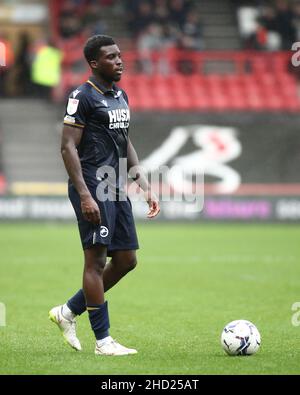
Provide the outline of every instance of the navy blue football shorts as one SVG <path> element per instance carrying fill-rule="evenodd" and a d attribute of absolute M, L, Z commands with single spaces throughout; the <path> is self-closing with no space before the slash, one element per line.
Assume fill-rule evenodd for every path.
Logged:
<path fill-rule="evenodd" d="M 128 197 L 126 201 L 100 201 L 96 198 L 96 194 L 90 189 L 91 194 L 99 206 L 101 218 L 101 225 L 94 225 L 89 221 L 85 220 L 82 214 L 80 198 L 74 186 L 69 183 L 68 194 L 77 218 L 78 226 L 83 249 L 91 248 L 94 245 L 99 244 L 107 246 L 107 255 L 109 256 L 111 252 L 121 250 L 136 250 L 139 248 L 135 225 L 133 216 L 131 203 Z"/>

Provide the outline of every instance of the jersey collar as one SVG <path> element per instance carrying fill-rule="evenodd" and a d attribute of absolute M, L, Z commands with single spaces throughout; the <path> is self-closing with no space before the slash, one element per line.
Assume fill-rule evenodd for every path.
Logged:
<path fill-rule="evenodd" d="M 86 83 L 88 83 L 94 87 L 98 92 L 105 95 L 105 94 L 109 93 L 115 95 L 118 91 L 118 90 L 114 83 L 112 89 L 107 88 L 98 82 L 94 76 L 90 76 Z"/>

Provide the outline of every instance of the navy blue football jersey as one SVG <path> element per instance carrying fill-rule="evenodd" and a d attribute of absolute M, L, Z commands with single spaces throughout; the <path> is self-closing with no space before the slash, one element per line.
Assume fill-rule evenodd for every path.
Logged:
<path fill-rule="evenodd" d="M 112 89 L 108 89 L 99 84 L 93 76 L 71 93 L 69 97 L 64 118 L 64 124 L 83 129 L 82 137 L 79 145 L 77 148 L 82 168 L 83 176 L 88 186 L 94 187 L 98 182 L 96 175 L 99 168 L 105 166 L 110 166 L 114 168 L 117 176 L 117 183 L 119 176 L 119 158 L 127 158 L 127 153 L 128 135 L 130 119 L 130 112 L 128 104 L 128 100 L 126 92 L 114 85 Z"/>

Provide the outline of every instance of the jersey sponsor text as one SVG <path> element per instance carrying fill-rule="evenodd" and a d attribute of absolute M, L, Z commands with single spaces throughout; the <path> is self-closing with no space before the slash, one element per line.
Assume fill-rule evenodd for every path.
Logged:
<path fill-rule="evenodd" d="M 129 109 L 117 109 L 115 110 L 110 110 L 108 111 L 109 117 L 109 129 L 129 128 L 130 114 L 130 113 Z"/>

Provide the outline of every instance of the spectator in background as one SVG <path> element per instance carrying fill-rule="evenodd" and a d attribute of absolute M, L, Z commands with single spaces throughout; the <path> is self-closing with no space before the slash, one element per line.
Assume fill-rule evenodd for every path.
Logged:
<path fill-rule="evenodd" d="M 254 5 L 250 6 L 250 4 L 237 10 L 240 24 L 240 29 L 245 40 L 245 48 L 265 50 L 289 50 L 297 38 L 297 26 L 300 26 L 300 22 L 296 22 L 300 17 L 300 8 L 296 5 L 300 3 L 289 2 L 285 0 L 278 0 L 271 3 L 263 3 L 259 7 Z M 249 19 L 251 23 L 249 24 Z"/>
<path fill-rule="evenodd" d="M 88 34 L 89 36 L 101 34 L 99 35 L 105 34 L 107 27 L 106 23 L 102 20 L 102 16 L 101 9 L 97 3 L 91 3 L 87 5 L 85 12 L 82 18 L 82 23 L 84 27 L 88 30 Z"/>
<path fill-rule="evenodd" d="M 67 39 L 81 32 L 82 28 L 82 25 L 80 17 L 80 13 L 78 7 L 75 6 L 71 0 L 62 3 L 62 8 L 60 13 L 59 22 L 59 28 L 60 34 L 63 39 Z"/>
<path fill-rule="evenodd" d="M 192 11 L 190 11 L 187 15 L 183 26 L 178 39 L 177 46 L 179 49 L 188 50 L 194 51 L 203 49 L 202 31 L 200 23 L 198 14 Z M 195 65 L 193 61 L 187 57 L 182 57 L 178 62 L 177 66 L 179 71 L 184 74 L 190 74 L 195 72 Z"/>
<path fill-rule="evenodd" d="M 0 97 L 2 96 L 6 96 L 8 93 L 8 87 L 7 85 L 11 70 L 14 63 L 14 53 L 12 45 L 6 33 L 0 32 L 1 57 L 0 70 Z"/>
<path fill-rule="evenodd" d="M 299 1 L 293 4 L 293 26 L 295 30 L 295 36 L 296 41 L 300 41 L 300 1 Z"/>
<path fill-rule="evenodd" d="M 17 50 L 16 49 L 15 70 L 15 81 L 19 94 L 27 96 L 31 93 L 31 47 L 30 38 L 27 32 L 22 32 L 19 36 Z"/>
<path fill-rule="evenodd" d="M 32 82 L 34 83 L 36 96 L 50 100 L 51 98 L 52 87 L 53 88 L 58 85 L 60 81 L 61 69 L 62 53 L 59 49 L 55 47 L 54 43 L 50 40 L 48 40 L 47 44 L 39 48 L 33 61 L 32 66 L 31 74 Z"/>
<path fill-rule="evenodd" d="M 167 25 L 170 21 L 170 17 L 168 8 L 167 1 L 165 0 L 157 0 L 155 1 L 154 16 L 154 21 L 159 24 L 163 26 Z"/>
<path fill-rule="evenodd" d="M 197 44 L 190 44 L 196 36 L 202 35 L 198 17 L 192 6 L 192 1 L 188 0 L 137 0 L 127 2 L 126 12 L 129 12 L 129 28 L 132 32 L 134 37 L 138 39 L 140 36 L 144 36 L 147 32 L 149 25 L 154 23 L 160 25 L 164 32 L 163 37 L 177 42 L 180 36 L 184 41 L 188 41 L 187 47 L 200 46 Z M 192 11 L 194 15 L 191 16 Z"/>
<path fill-rule="evenodd" d="M 193 2 L 189 0 L 138 0 L 134 1 L 127 1 L 126 12 L 129 12 L 129 27 L 134 36 L 141 60 L 140 64 L 143 71 L 150 74 L 154 72 L 168 73 L 169 69 L 168 50 L 169 49 L 178 47 L 185 50 L 199 50 L 203 49 L 202 27 L 197 12 L 193 6 Z M 158 58 L 151 52 L 160 52 Z"/>
<path fill-rule="evenodd" d="M 182 30 L 179 41 L 179 47 L 184 49 L 193 50 L 202 50 L 204 47 L 202 35 L 202 28 L 198 14 L 193 11 L 189 11 L 187 15 L 183 25 Z"/>
<path fill-rule="evenodd" d="M 141 65 L 143 72 L 150 74 L 156 71 L 164 74 L 168 74 L 168 60 L 162 56 L 160 56 L 157 63 L 154 61 L 152 51 L 161 51 L 161 55 L 164 55 L 162 51 L 167 49 L 172 45 L 172 41 L 164 36 L 164 31 L 162 26 L 156 23 L 151 23 L 146 29 L 139 37 L 137 44 L 138 49 L 140 56 L 141 61 Z M 157 68 L 155 70 L 155 64 Z"/>
<path fill-rule="evenodd" d="M 293 25 L 293 13 L 291 8 L 289 4 L 286 0 L 277 0 L 276 4 L 277 10 L 277 22 L 278 32 L 280 35 L 282 40 L 281 49 L 286 50 L 290 49 L 292 44 L 296 39 L 296 33 L 295 28 Z"/>
<path fill-rule="evenodd" d="M 136 37 L 142 32 L 146 29 L 147 29 L 150 24 L 154 22 L 154 16 L 152 8 L 149 2 L 144 0 L 140 2 L 139 1 L 136 11 L 135 11 L 133 7 L 133 12 L 134 12 L 131 16 L 130 21 L 129 19 L 130 28 L 133 32 L 134 36 Z"/>
<path fill-rule="evenodd" d="M 187 14 L 190 8 L 190 2 L 185 0 L 170 0 L 169 7 L 169 11 L 171 22 L 179 27 L 181 30 L 185 22 Z"/>
<path fill-rule="evenodd" d="M 253 46 L 255 49 L 270 50 L 280 50 L 282 43 L 282 39 L 278 31 L 278 26 L 277 13 L 275 9 L 271 5 L 267 5 L 262 7 L 260 16 L 258 19 L 258 25 L 257 30 L 255 35 L 255 39 L 253 42 Z"/>
<path fill-rule="evenodd" d="M 114 4 L 115 0 L 100 0 L 100 2 L 100 5 L 103 6 L 112 6 Z M 93 0 L 97 2 L 98 1 L 99 1 L 99 0 L 98 0 Z"/>

